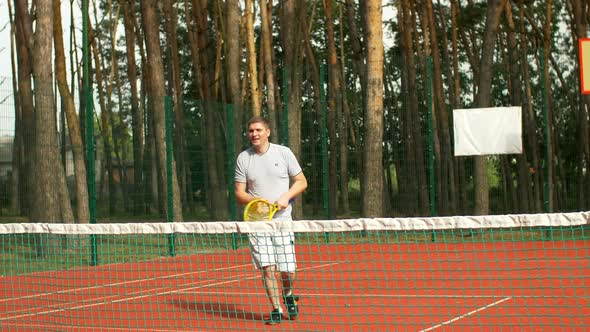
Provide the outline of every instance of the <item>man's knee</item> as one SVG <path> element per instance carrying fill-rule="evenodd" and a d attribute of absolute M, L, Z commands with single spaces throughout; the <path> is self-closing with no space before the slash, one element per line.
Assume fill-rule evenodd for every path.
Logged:
<path fill-rule="evenodd" d="M 263 276 L 266 277 L 272 277 L 276 271 L 276 265 L 270 265 L 262 267 Z"/>

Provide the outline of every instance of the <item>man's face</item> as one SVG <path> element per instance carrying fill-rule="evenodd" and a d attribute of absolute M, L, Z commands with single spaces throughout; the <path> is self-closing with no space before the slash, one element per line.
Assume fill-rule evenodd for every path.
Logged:
<path fill-rule="evenodd" d="M 270 129 L 266 127 L 263 123 L 251 123 L 248 128 L 248 137 L 252 145 L 256 148 L 264 146 L 268 143 L 269 138 L 270 134 Z"/>

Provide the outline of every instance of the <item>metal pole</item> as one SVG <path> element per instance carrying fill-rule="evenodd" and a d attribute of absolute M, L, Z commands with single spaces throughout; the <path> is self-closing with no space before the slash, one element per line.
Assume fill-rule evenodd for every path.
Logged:
<path fill-rule="evenodd" d="M 428 56 L 426 60 L 426 92 L 428 112 L 428 155 L 429 165 L 428 169 L 429 177 L 429 207 L 431 216 L 437 215 L 436 208 L 435 164 L 434 143 L 434 119 L 433 114 L 434 110 L 432 92 L 432 57 Z M 431 236 L 431 240 L 433 243 L 436 239 L 436 235 L 435 231 L 432 231 Z"/>
<path fill-rule="evenodd" d="M 289 130 L 288 123 L 289 125 L 288 116 L 288 93 L 287 70 L 283 68 L 283 145 L 288 147 L 289 143 Z"/>
<path fill-rule="evenodd" d="M 235 156 L 234 133 L 234 113 L 232 104 L 228 104 L 226 108 L 227 112 L 228 128 L 228 135 L 227 139 L 228 145 L 228 167 L 227 171 L 228 177 L 228 190 L 230 202 L 230 206 L 231 220 L 237 221 L 237 204 L 235 194 L 234 195 L 235 178 L 234 174 L 235 170 Z M 237 239 L 240 234 L 232 233 L 232 247 L 235 251 L 238 247 Z"/>
<path fill-rule="evenodd" d="M 87 176 L 89 215 L 89 222 L 94 225 L 97 221 L 96 212 L 96 198 L 95 175 L 95 151 L 94 128 L 93 118 L 94 118 L 92 91 L 89 80 L 89 51 L 88 26 L 89 22 L 88 7 L 88 0 L 82 0 L 83 31 L 83 88 L 86 113 L 86 141 L 87 163 L 88 167 Z M 95 267 L 98 263 L 97 243 L 96 234 L 90 235 L 91 245 L 91 265 Z"/>
<path fill-rule="evenodd" d="M 320 100 L 322 113 L 321 116 L 321 136 L 322 158 L 322 185 L 323 199 L 324 215 L 325 219 L 329 219 L 329 202 L 328 179 L 328 159 L 327 136 L 327 120 L 326 99 L 326 95 L 324 85 L 325 81 L 324 80 L 326 73 L 326 65 L 322 64 L 320 67 Z M 324 233 L 325 241 L 327 244 L 329 241 L 329 232 Z"/>
<path fill-rule="evenodd" d="M 173 151 L 171 133 L 171 121 L 172 101 L 170 96 L 165 96 L 165 128 L 166 150 L 166 161 L 167 195 L 167 222 L 174 222 L 173 181 L 172 163 L 173 157 Z M 172 232 L 169 236 L 169 252 L 170 256 L 175 256 L 175 234 Z"/>

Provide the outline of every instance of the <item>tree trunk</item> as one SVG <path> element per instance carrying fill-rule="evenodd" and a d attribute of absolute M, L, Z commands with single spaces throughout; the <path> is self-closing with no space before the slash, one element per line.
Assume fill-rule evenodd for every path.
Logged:
<path fill-rule="evenodd" d="M 495 43 L 500 17 L 508 0 L 488 0 L 485 28 L 483 37 L 478 86 L 476 100 L 476 106 L 482 108 L 491 106 L 491 97 L 492 67 Z M 489 214 L 489 186 L 487 174 L 487 156 L 475 156 L 474 180 L 475 192 L 475 214 L 480 215 Z"/>
<path fill-rule="evenodd" d="M 12 85 L 15 97 L 15 118 L 14 137 L 12 149 L 12 159 L 9 189 L 10 209 L 11 212 L 16 213 L 20 212 L 20 208 L 21 204 L 20 199 L 20 182 L 22 181 L 20 164 L 21 166 L 22 160 L 21 152 L 23 149 L 22 116 L 18 86 L 15 55 L 16 49 L 15 45 L 16 35 L 16 28 L 13 16 L 12 2 L 8 1 L 8 8 L 10 27 L 10 55 L 11 63 Z"/>
<path fill-rule="evenodd" d="M 301 18 L 302 22 L 302 29 L 304 37 L 304 47 L 306 64 L 308 75 L 308 85 L 311 84 L 313 93 L 314 116 L 310 118 L 310 123 L 316 122 L 321 124 L 322 110 L 321 82 L 320 73 L 316 59 L 316 55 L 314 54 L 309 33 L 309 28 L 306 16 L 302 14 Z M 312 169 L 313 174 L 308 174 L 311 183 L 318 183 L 317 186 L 312 187 L 313 205 L 312 209 L 314 214 L 320 212 L 323 201 L 323 197 L 320 189 L 322 180 L 320 176 L 321 172 L 317 166 Z M 313 143 L 311 146 L 311 164 L 315 166 L 318 162 L 318 155 L 317 151 L 320 144 L 321 138 L 317 131 L 314 130 L 314 126 L 310 126 L 312 129 L 310 133 L 310 139 Z M 295 144 L 300 148 L 301 144 L 297 140 L 292 146 Z M 289 122 L 292 122 L 292 116 L 289 116 Z M 290 137 L 293 136 L 290 127 Z M 294 207 L 300 206 L 300 204 L 296 204 Z"/>
<path fill-rule="evenodd" d="M 115 140 L 115 155 L 118 161 L 117 165 L 120 180 L 119 185 L 122 194 L 123 206 L 123 210 L 127 213 L 131 211 L 129 203 L 129 195 L 130 193 L 128 184 L 127 159 L 128 161 L 126 134 L 122 136 L 117 133 L 125 133 L 127 129 L 127 126 L 125 122 L 126 112 L 123 103 L 123 96 L 121 86 L 121 76 L 119 73 L 119 65 L 117 60 L 113 65 L 114 73 L 114 85 L 116 90 L 116 94 L 119 112 L 117 113 L 119 119 L 116 124 L 113 116 L 111 119 L 111 126 L 116 134 L 115 137 L 119 137 L 119 141 Z"/>
<path fill-rule="evenodd" d="M 427 170 L 425 167 L 424 149 L 422 143 L 422 130 L 420 124 L 420 120 L 418 96 L 416 93 L 417 88 L 416 77 L 416 72 L 413 60 L 408 66 L 411 71 L 408 76 L 409 80 L 408 89 L 412 89 L 411 112 L 407 116 L 412 118 L 411 129 L 414 137 L 414 146 L 409 149 L 413 155 L 414 163 L 410 170 L 416 170 L 416 179 L 419 189 L 417 198 L 419 203 L 418 207 L 418 211 L 422 216 L 427 214 L 430 199 L 428 193 Z M 440 155 L 440 145 L 437 133 L 437 127 L 435 121 L 433 130 L 435 155 Z M 408 51 L 408 56 L 415 53 L 412 46 Z M 410 34 L 406 43 L 412 43 Z M 437 120 L 433 113 L 433 121 Z M 415 23 L 415 18 L 410 21 Z"/>
<path fill-rule="evenodd" d="M 548 206 L 549 210 L 544 212 L 553 212 L 557 193 L 554 186 L 557 182 L 554 173 L 554 168 L 556 163 L 559 163 L 559 158 L 552 152 L 554 148 L 553 122 L 553 115 L 550 96 L 551 80 L 549 73 L 549 63 L 551 43 L 551 30 L 552 24 L 551 20 L 552 16 L 552 0 L 547 0 L 545 5 L 546 9 L 546 14 L 544 27 L 543 48 L 544 55 L 542 67 L 544 71 L 544 78 L 545 94 L 543 97 L 545 101 L 546 113 L 546 145 L 549 149 L 546 162 L 546 169 L 548 173 L 547 177 L 549 188 Z"/>
<path fill-rule="evenodd" d="M 131 101 L 131 115 L 133 154 L 133 159 L 134 163 L 133 168 L 134 172 L 133 191 L 133 212 L 136 216 L 144 211 L 143 182 L 144 184 L 143 173 L 144 151 L 144 115 L 143 108 L 139 108 L 139 99 L 137 83 L 137 71 L 135 53 L 135 47 L 136 41 L 134 27 L 134 19 L 135 0 L 125 0 L 120 2 L 123 10 L 127 65 L 127 73 L 130 85 Z"/>
<path fill-rule="evenodd" d="M 266 96 L 267 104 L 268 118 L 270 123 L 271 135 L 270 140 L 275 143 L 279 142 L 279 136 L 281 135 L 278 130 L 277 120 L 276 99 L 276 90 L 273 65 L 272 30 L 272 13 L 268 12 L 267 0 L 260 0 L 260 12 L 261 16 L 260 20 L 261 26 L 261 45 L 264 61 L 264 72 L 266 79 L 266 86 L 267 92 Z"/>
<path fill-rule="evenodd" d="M 100 129 L 102 137 L 103 147 L 104 163 L 103 167 L 106 167 L 106 170 L 108 178 L 106 183 L 108 187 L 104 190 L 99 191 L 100 195 L 104 195 L 105 192 L 109 192 L 107 196 L 109 211 L 111 215 L 115 213 L 114 181 L 113 174 L 112 149 L 110 121 L 109 119 L 111 115 L 110 109 L 107 106 L 107 98 L 105 95 L 104 82 L 102 74 L 101 60 L 99 50 L 98 41 L 90 24 L 89 23 L 88 35 L 89 33 L 88 39 L 91 43 L 91 47 L 95 65 L 95 71 L 96 81 L 99 99 L 100 111 Z M 101 188 L 105 185 L 104 180 L 101 176 Z"/>
<path fill-rule="evenodd" d="M 434 187 L 435 195 L 433 204 L 438 204 L 439 206 L 443 196 L 443 162 L 441 137 L 442 137 L 439 120 L 442 115 L 437 99 L 436 93 L 438 80 L 434 71 L 430 71 L 430 76 L 428 76 L 428 65 L 427 61 L 430 61 L 430 68 L 438 56 L 433 56 L 433 48 L 438 55 L 437 44 L 432 41 L 434 32 L 430 24 L 430 12 L 427 5 L 422 7 L 418 6 L 412 12 L 412 22 L 416 22 L 416 17 L 415 13 L 417 13 L 424 33 L 423 43 L 424 52 L 417 51 L 418 63 L 424 82 L 432 81 L 431 88 L 433 93 L 430 100 L 427 101 L 426 105 L 431 111 L 432 139 L 434 159 L 435 159 L 434 168 L 429 171 L 434 172 L 435 176 L 434 182 L 429 185 Z M 422 136 L 421 132 L 420 117 L 414 112 L 412 124 L 415 138 Z M 415 144 L 416 147 L 409 147 L 416 156 L 416 165 L 419 167 L 425 163 L 423 161 L 424 151 Z M 420 43 L 419 29 L 413 28 L 413 35 L 414 43 L 417 48 Z M 430 213 L 427 205 L 421 203 L 419 211 L 419 215 L 426 215 Z M 421 142 L 417 138 L 416 143 Z"/>
<path fill-rule="evenodd" d="M 451 103 L 452 109 L 457 109 L 462 108 L 461 95 L 461 76 L 459 70 L 459 60 L 458 43 L 459 35 L 458 31 L 459 27 L 457 21 L 459 8 L 456 0 L 451 0 L 451 23 L 452 45 L 452 53 L 453 82 L 449 85 L 452 87 L 451 98 Z M 457 200 L 455 213 L 462 214 L 467 213 L 467 190 L 468 192 L 467 183 L 465 180 L 465 157 L 455 157 L 456 187 L 457 192 L 454 196 Z"/>
<path fill-rule="evenodd" d="M 205 111 L 204 117 L 206 137 L 205 138 L 205 148 L 207 164 L 208 195 L 211 205 L 211 213 L 210 217 L 216 220 L 222 220 L 228 217 L 227 192 L 222 178 L 226 172 L 220 172 L 223 168 L 224 163 L 219 157 L 217 153 L 217 143 L 220 133 L 216 129 L 215 112 L 214 105 L 211 101 L 210 81 L 209 62 L 207 52 L 207 43 L 206 39 L 207 31 L 207 5 L 206 1 L 198 0 L 193 0 L 192 14 L 197 33 L 193 37 L 196 44 L 192 51 L 197 53 L 193 55 L 193 61 L 197 59 L 198 63 L 193 64 L 197 69 L 202 80 L 200 84 L 200 88 L 202 95 L 202 104 Z"/>
<path fill-rule="evenodd" d="M 340 44 L 341 64 L 337 74 L 340 78 L 341 92 L 341 112 L 339 113 L 338 124 L 338 130 L 340 134 L 339 147 L 339 160 L 340 168 L 339 177 L 341 204 L 341 210 L 344 215 L 348 215 L 350 211 L 349 196 L 349 170 L 348 165 L 349 161 L 348 144 L 349 146 L 348 133 L 348 127 L 347 115 L 350 115 L 347 98 L 347 87 L 345 75 L 345 55 L 344 48 L 345 43 L 344 38 L 343 24 L 340 24 L 339 34 Z M 339 5 L 339 21 L 343 23 L 343 12 L 342 5 Z M 387 203 L 391 200 L 387 199 Z"/>
<path fill-rule="evenodd" d="M 32 72 L 32 63 L 31 54 L 32 50 L 28 42 L 33 40 L 31 19 L 27 11 L 28 1 L 24 0 L 15 0 L 16 47 L 18 67 L 18 93 L 21 115 L 21 128 L 23 147 L 21 157 L 21 163 L 20 204 L 23 214 L 31 217 L 31 210 L 34 205 L 34 175 L 35 153 L 34 149 L 35 135 L 35 121 L 33 96 L 31 76 Z"/>
<path fill-rule="evenodd" d="M 53 23 L 54 33 L 55 55 L 55 63 L 57 84 L 65 109 L 72 150 L 75 174 L 75 182 L 77 209 L 77 223 L 89 223 L 90 218 L 89 209 L 87 178 L 84 151 L 80 130 L 73 97 L 68 88 L 66 73 L 66 69 L 61 19 L 61 2 L 58 0 L 53 0 L 53 7 L 54 19 Z"/>
<path fill-rule="evenodd" d="M 383 164 L 382 160 L 383 122 L 383 56 L 382 7 L 382 2 L 377 0 L 367 0 L 366 4 L 367 40 L 367 90 L 365 120 L 365 137 L 363 182 L 365 187 L 363 198 L 363 207 L 362 216 L 367 217 L 382 217 L 383 197 Z"/>
<path fill-rule="evenodd" d="M 337 165 L 338 161 L 338 153 L 337 114 L 341 113 L 341 101 L 340 97 L 342 92 L 339 76 L 340 68 L 338 62 L 334 32 L 332 1 L 324 1 L 326 16 L 326 36 L 328 47 L 328 63 L 329 83 L 327 123 L 329 143 L 328 165 L 329 207 L 329 214 L 330 218 L 334 218 L 338 210 L 338 198 L 339 194 L 338 187 L 338 169 Z"/>
<path fill-rule="evenodd" d="M 440 51 L 434 15 L 434 10 L 432 4 L 432 0 L 426 0 L 426 13 L 425 17 L 430 31 L 429 35 L 431 43 L 433 66 L 432 78 L 433 82 L 433 103 L 436 110 L 437 116 L 436 116 L 440 146 L 440 161 L 438 161 L 440 169 L 440 178 L 437 178 L 438 193 L 440 193 L 438 210 L 444 215 L 449 214 L 450 210 L 450 193 L 454 184 L 454 170 L 452 156 L 451 142 L 448 115 L 443 94 L 443 76 Z"/>
<path fill-rule="evenodd" d="M 53 34 L 53 13 L 51 0 L 41 0 L 36 2 L 36 27 L 32 52 L 32 60 L 35 89 L 35 140 L 34 144 L 35 158 L 34 170 L 35 189 L 33 193 L 34 200 L 31 209 L 31 222 L 38 222 L 57 223 L 61 221 L 61 201 L 63 197 L 60 192 L 60 177 L 58 173 L 63 171 L 59 158 L 60 154 L 57 139 L 57 126 L 55 112 L 53 105 L 52 44 Z M 59 242 L 52 236 L 43 236 L 38 237 L 37 248 L 37 255 L 44 255 L 59 251 Z"/>
<path fill-rule="evenodd" d="M 239 0 L 226 0 L 226 17 L 225 34 L 226 68 L 227 86 L 230 104 L 233 106 L 233 119 L 229 120 L 233 122 L 234 133 L 230 133 L 234 146 L 235 158 L 240 151 L 242 146 L 242 125 L 243 113 L 240 95 L 240 68 L 241 60 L 240 37 L 240 24 L 235 24 L 235 22 L 240 22 L 240 9 Z"/>
<path fill-rule="evenodd" d="M 507 32 L 508 52 L 507 60 L 509 68 L 509 76 L 507 81 L 510 82 L 510 88 L 511 104 L 514 106 L 522 106 L 523 95 L 521 86 L 522 78 L 520 60 L 518 44 L 515 25 L 512 13 L 512 6 L 509 2 L 506 6 L 506 15 L 507 23 L 509 28 Z M 517 169 L 518 179 L 517 183 L 518 193 L 518 212 L 523 213 L 531 212 L 531 193 L 530 191 L 531 185 L 528 161 L 527 162 L 528 149 L 524 148 L 522 154 L 516 155 L 517 163 Z M 525 147 L 536 143 L 534 142 L 530 142 L 523 144 Z M 523 124 L 524 122 L 524 116 L 525 112 L 523 112 Z M 526 138 L 526 133 L 523 137 Z"/>
<path fill-rule="evenodd" d="M 586 166 L 586 170 L 590 164 L 590 133 L 589 129 L 590 127 L 588 110 L 590 107 L 590 95 L 585 94 L 582 98 L 582 102 L 578 108 L 577 112 L 578 128 L 577 126 L 578 148 L 578 166 L 577 174 L 578 178 L 577 189 L 577 208 L 583 210 L 587 207 L 586 200 L 590 195 L 590 190 L 588 184 L 590 181 L 590 174 L 584 171 Z M 582 4 L 580 0 L 572 0 L 573 23 L 571 24 L 575 27 L 575 31 L 578 38 L 587 38 L 587 22 L 583 13 L 588 13 L 588 2 Z M 579 52 L 575 53 L 579 56 Z M 581 63 L 579 60 L 577 63 Z"/>
<path fill-rule="evenodd" d="M 252 0 L 245 0 L 245 8 L 246 30 L 247 35 L 246 39 L 248 64 L 249 65 L 250 89 L 251 99 L 252 115 L 261 115 L 260 95 L 261 93 L 259 89 L 257 67 L 255 42 L 254 33 L 254 20 L 252 10 Z"/>
<path fill-rule="evenodd" d="M 124 185 L 123 172 L 119 172 L 119 180 L 118 184 L 115 180 L 116 166 L 120 169 L 122 161 L 120 158 L 120 140 L 117 140 L 115 118 L 115 114 L 113 111 L 115 107 L 113 92 L 117 85 L 118 75 L 118 62 L 116 50 L 117 30 L 119 22 L 120 7 L 115 8 L 111 2 L 108 9 L 109 25 L 110 59 L 110 69 L 108 81 L 106 83 L 106 100 L 107 109 L 109 113 L 108 117 L 113 153 L 115 157 L 118 161 L 117 166 L 111 157 L 111 170 L 112 174 L 109 178 L 109 196 L 114 198 L 109 199 L 111 213 L 115 214 L 117 210 L 117 186 L 125 204 L 126 199 L 126 195 L 123 188 Z M 105 55 L 101 56 L 103 66 L 106 68 Z M 99 22 L 97 16 L 95 21 Z"/>
<path fill-rule="evenodd" d="M 417 92 L 418 91 L 414 57 L 414 46 L 411 32 L 415 29 L 414 22 L 410 13 L 409 2 L 404 0 L 400 4 L 400 20 L 402 28 L 401 35 L 401 46 L 403 68 L 402 83 L 403 91 L 407 92 L 406 104 L 401 113 L 400 117 L 402 121 L 402 125 L 400 129 L 403 133 L 406 156 L 402 162 L 402 167 L 400 170 L 404 175 L 397 178 L 404 183 L 399 185 L 400 193 L 400 207 L 393 207 L 399 209 L 403 209 L 407 206 L 407 212 L 411 215 L 424 215 L 428 210 L 428 191 L 421 134 L 419 112 L 419 102 Z"/>
<path fill-rule="evenodd" d="M 166 135 L 165 110 L 165 92 L 164 71 L 161 48 L 159 40 L 159 27 L 157 13 L 156 11 L 158 0 L 150 0 L 148 1 L 142 1 L 141 8 L 147 51 L 147 55 L 151 85 L 151 96 L 153 103 L 154 134 L 159 177 L 161 185 L 161 199 L 167 199 L 168 195 L 167 176 Z M 174 157 L 172 155 L 172 160 L 167 161 L 172 165 L 172 182 L 173 208 L 172 215 L 175 222 L 183 222 L 182 207 Z M 168 216 L 168 204 L 164 204 L 164 211 Z"/>
<path fill-rule="evenodd" d="M 306 31 L 306 25 L 307 5 L 306 1 L 286 0 L 281 2 L 282 9 L 282 13 L 280 17 L 280 30 L 281 46 L 284 51 L 284 66 L 287 91 L 282 93 L 288 93 L 287 98 L 288 145 L 298 159 L 301 160 L 302 148 L 302 138 L 301 134 L 302 124 L 302 111 L 301 107 L 302 91 L 302 55 L 304 51 L 304 42 Z M 303 201 L 293 204 L 293 215 L 295 219 L 299 219 L 303 217 Z"/>
<path fill-rule="evenodd" d="M 358 27 L 355 19 L 354 2 L 353 0 L 346 0 L 346 7 L 347 21 L 349 32 L 349 36 L 351 44 L 353 57 L 352 58 L 354 67 L 356 72 L 360 79 L 361 89 L 361 95 L 363 95 L 366 90 L 367 83 L 366 74 L 366 67 L 363 61 L 367 53 L 362 49 L 362 42 Z"/>
<path fill-rule="evenodd" d="M 448 106 L 443 99 L 442 104 L 443 109 L 441 121 L 442 137 L 446 151 L 443 160 L 447 174 L 446 181 L 442 184 L 447 187 L 444 191 L 447 201 L 443 205 L 438 214 L 451 215 L 456 213 L 457 195 L 457 183 L 456 158 L 454 158 L 449 125 L 449 114 L 447 110 Z M 444 10 L 437 9 L 436 13 L 433 17 L 437 17 L 440 23 L 440 27 L 435 23 L 435 29 L 440 29 L 441 33 L 441 45 L 449 45 L 449 41 L 447 37 L 447 19 Z M 454 91 L 454 79 L 451 71 L 453 66 L 439 66 L 440 75 L 446 75 L 448 85 L 449 101 L 453 104 L 455 100 Z M 442 63 L 448 64 L 452 62 L 448 47 L 442 47 Z M 444 98 L 444 87 L 440 86 L 441 98 Z M 440 81 L 442 86 L 443 77 L 441 76 Z"/>
<path fill-rule="evenodd" d="M 540 164 L 538 146 L 536 136 L 537 129 L 535 113 L 533 108 L 532 97 L 532 92 L 529 63 L 527 58 L 528 50 L 528 41 L 523 37 L 520 43 L 521 64 L 523 79 L 525 90 L 525 99 L 527 102 L 524 106 L 523 110 L 524 120 L 523 126 L 526 137 L 526 141 L 529 143 L 528 148 L 531 158 L 529 171 L 532 175 L 533 180 L 531 212 L 542 212 L 541 199 L 541 195 L 542 186 L 540 176 Z M 526 28 L 524 16 L 524 6 L 521 2 L 519 5 L 520 32 L 521 36 L 526 36 Z"/>
<path fill-rule="evenodd" d="M 189 200 L 189 196 L 187 192 L 187 175 L 189 166 L 186 160 L 187 150 L 186 143 L 184 111 L 183 110 L 182 87 L 181 81 L 178 40 L 177 33 L 177 20 L 178 14 L 173 4 L 173 0 L 164 1 L 163 9 L 165 20 L 165 27 L 167 43 L 168 63 L 169 82 L 168 87 L 168 95 L 172 97 L 173 108 L 175 117 L 174 118 L 174 152 L 177 170 L 180 192 L 183 206 L 187 206 Z"/>
<path fill-rule="evenodd" d="M 354 70 L 360 82 L 361 89 L 360 91 L 361 101 L 357 103 L 353 101 L 352 104 L 359 104 L 359 106 L 351 109 L 347 109 L 347 102 L 344 105 L 351 131 L 351 142 L 354 148 L 353 157 L 361 175 L 362 171 L 362 152 L 360 135 L 361 129 L 357 124 L 361 122 L 359 120 L 362 116 L 356 109 L 364 110 L 365 104 L 364 98 L 366 95 L 367 81 L 366 66 L 365 62 L 366 52 L 363 46 L 363 40 L 356 19 L 354 4 L 353 0 L 346 0 L 346 20 L 348 27 L 348 32 L 352 50 L 352 56 Z M 361 20 L 364 22 L 363 16 L 364 8 L 363 2 L 360 2 L 358 11 L 361 13 Z M 363 186 L 361 182 L 360 186 L 362 191 Z M 362 182 L 362 177 L 358 180 Z"/>

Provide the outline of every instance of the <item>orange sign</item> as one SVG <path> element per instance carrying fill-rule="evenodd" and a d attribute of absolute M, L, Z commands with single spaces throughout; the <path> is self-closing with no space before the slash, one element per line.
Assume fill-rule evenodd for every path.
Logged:
<path fill-rule="evenodd" d="M 590 38 L 583 38 L 579 40 L 579 61 L 580 73 L 581 89 L 582 94 L 590 94 Z"/>

